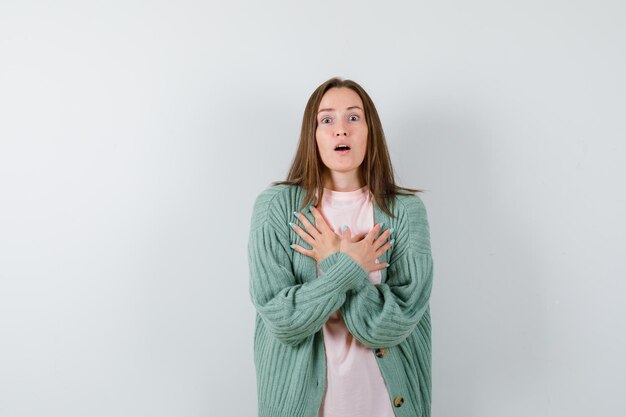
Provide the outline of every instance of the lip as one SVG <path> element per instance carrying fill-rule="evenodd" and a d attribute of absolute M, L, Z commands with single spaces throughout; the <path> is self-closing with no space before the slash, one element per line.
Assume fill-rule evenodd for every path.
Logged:
<path fill-rule="evenodd" d="M 351 148 L 350 144 L 347 142 L 339 142 L 335 144 L 333 150 L 337 153 L 341 155 L 344 155 L 348 153 L 351 149 Z M 343 146 L 341 145 L 349 147 L 350 149 L 346 150 L 334 150 L 339 146 Z"/>
<path fill-rule="evenodd" d="M 351 148 L 351 145 L 347 142 L 338 142 L 334 145 L 333 149 L 337 148 L 337 147 L 342 145 L 347 146 Z"/>

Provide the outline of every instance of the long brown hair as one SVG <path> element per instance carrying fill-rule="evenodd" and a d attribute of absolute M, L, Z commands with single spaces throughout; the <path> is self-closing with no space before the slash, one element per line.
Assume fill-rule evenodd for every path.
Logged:
<path fill-rule="evenodd" d="M 360 174 L 371 192 L 371 196 L 383 211 L 393 218 L 390 208 L 393 204 L 395 195 L 411 195 L 425 190 L 401 187 L 395 184 L 393 167 L 390 159 L 382 126 L 378 113 L 372 100 L 363 88 L 356 82 L 348 79 L 344 80 L 338 77 L 333 77 L 317 87 L 310 97 L 304 111 L 300 136 L 299 144 L 286 180 L 274 182 L 270 185 L 288 184 L 301 186 L 307 191 L 300 211 L 311 204 L 315 198 L 315 190 L 318 190 L 318 197 L 314 204 L 316 206 L 322 201 L 323 187 L 322 171 L 324 166 L 318 151 L 316 142 L 317 112 L 323 96 L 330 88 L 348 87 L 359 95 L 364 105 L 364 111 L 368 129 L 368 134 L 365 158 L 360 167 Z"/>

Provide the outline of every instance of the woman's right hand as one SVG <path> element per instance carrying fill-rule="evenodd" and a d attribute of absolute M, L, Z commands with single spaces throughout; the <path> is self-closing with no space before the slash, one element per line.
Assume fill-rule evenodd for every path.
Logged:
<path fill-rule="evenodd" d="M 349 226 L 345 231 L 341 231 L 341 236 L 340 251 L 344 252 L 353 258 L 365 271 L 370 272 L 386 268 L 390 264 L 386 263 L 376 263 L 377 259 L 385 253 L 393 244 L 389 241 L 385 242 L 390 235 L 389 229 L 385 230 L 381 235 L 376 238 L 381 228 L 381 224 L 376 224 L 368 233 L 352 236 Z"/>

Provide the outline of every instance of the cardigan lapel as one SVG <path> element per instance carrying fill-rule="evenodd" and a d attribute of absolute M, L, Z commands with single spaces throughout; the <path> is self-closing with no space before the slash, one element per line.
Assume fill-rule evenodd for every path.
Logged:
<path fill-rule="evenodd" d="M 382 210 L 374 200 L 372 197 L 373 208 L 374 214 L 374 226 L 379 223 L 385 222 L 384 227 L 389 228 L 391 225 L 391 218 L 385 213 Z M 385 253 L 379 258 L 379 262 L 384 263 L 389 261 L 390 255 L 390 251 L 393 250 L 393 245 L 389 250 L 385 251 Z M 381 275 L 381 283 L 385 283 L 387 280 L 387 268 L 380 269 Z M 384 232 L 385 228 L 381 228 L 381 233 Z"/>
<path fill-rule="evenodd" d="M 294 251 L 294 271 L 296 275 L 300 277 L 303 283 L 312 281 L 317 278 L 316 262 L 314 258 L 302 254 L 298 252 Z M 302 205 L 304 198 L 306 194 L 302 186 L 296 186 L 297 190 L 297 198 L 295 198 L 296 207 L 292 209 L 295 210 Z M 315 226 L 315 219 L 313 215 L 309 210 L 307 206 L 300 212 Z M 308 245 L 299 235 L 292 231 L 293 235 L 297 241 L 296 243 L 306 248 Z"/>

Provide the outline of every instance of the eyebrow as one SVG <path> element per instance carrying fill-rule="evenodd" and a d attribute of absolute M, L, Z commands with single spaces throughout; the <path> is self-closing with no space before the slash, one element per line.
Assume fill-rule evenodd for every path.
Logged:
<path fill-rule="evenodd" d="M 318 112 L 318 114 L 325 111 L 333 111 L 336 109 L 330 108 L 326 108 L 324 109 L 320 109 Z M 362 111 L 364 110 L 359 107 L 360 106 L 352 106 L 345 109 L 347 110 L 358 109 Z"/>

